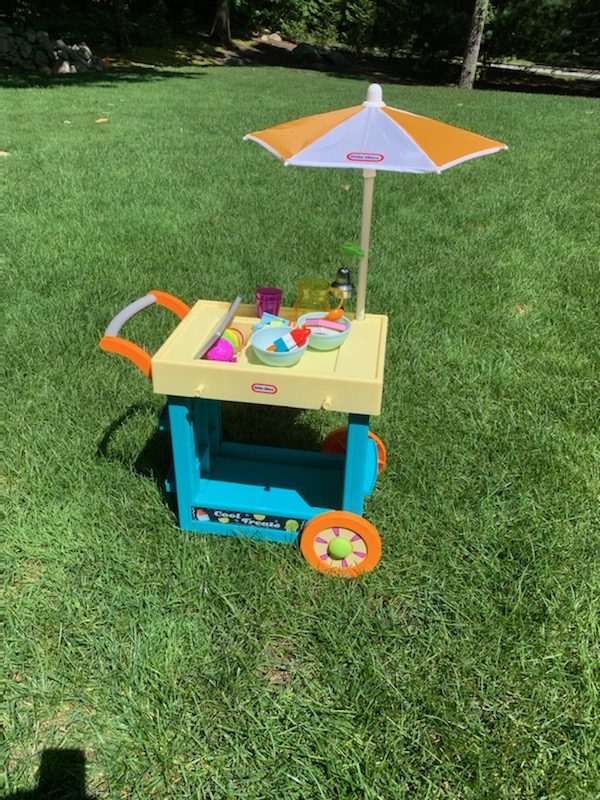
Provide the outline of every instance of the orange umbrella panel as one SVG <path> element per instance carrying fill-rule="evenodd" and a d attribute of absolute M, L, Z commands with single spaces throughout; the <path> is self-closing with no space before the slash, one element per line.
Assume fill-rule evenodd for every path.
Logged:
<path fill-rule="evenodd" d="M 463 161 L 507 148 L 503 143 L 438 121 L 380 104 L 367 104 L 302 118 L 261 131 L 252 132 L 245 137 L 260 144 L 284 161 L 286 165 L 370 169 L 414 173 L 440 172 Z"/>
<path fill-rule="evenodd" d="M 390 107 L 386 107 L 381 110 L 408 135 L 428 157 L 437 168 L 437 171 L 442 171 L 469 159 L 494 153 L 508 148 L 504 143 L 480 135 L 442 122 Z"/>
<path fill-rule="evenodd" d="M 354 115 L 362 111 L 363 107 L 359 105 L 354 107 L 309 116 L 283 123 L 268 129 L 261 131 L 252 132 L 245 136 L 243 140 L 251 140 L 260 144 L 281 159 L 287 162 L 294 156 L 307 148 L 333 128 L 338 126 Z"/>

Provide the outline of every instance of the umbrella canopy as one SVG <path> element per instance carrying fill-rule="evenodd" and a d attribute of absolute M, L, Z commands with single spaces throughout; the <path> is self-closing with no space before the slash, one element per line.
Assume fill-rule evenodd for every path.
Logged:
<path fill-rule="evenodd" d="M 245 138 L 256 142 L 284 161 L 284 165 L 362 169 L 365 180 L 363 199 L 363 215 L 361 231 L 361 248 L 365 254 L 361 260 L 358 279 L 356 316 L 359 320 L 365 317 L 366 281 L 374 177 L 377 170 L 413 173 L 439 173 L 466 160 L 493 153 L 506 148 L 503 143 L 432 119 L 387 106 L 383 101 L 381 86 L 372 83 L 368 89 L 366 101 L 360 105 L 331 112 L 305 117 L 264 130 L 250 133 Z"/>

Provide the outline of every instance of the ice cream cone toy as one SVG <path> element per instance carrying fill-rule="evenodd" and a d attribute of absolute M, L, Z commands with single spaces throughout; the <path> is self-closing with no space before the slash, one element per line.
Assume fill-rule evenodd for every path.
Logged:
<path fill-rule="evenodd" d="M 266 348 L 269 352 L 289 352 L 289 351 L 303 346 L 307 341 L 311 332 L 309 328 L 305 327 L 292 329 L 289 333 L 275 340 L 273 344 Z"/>

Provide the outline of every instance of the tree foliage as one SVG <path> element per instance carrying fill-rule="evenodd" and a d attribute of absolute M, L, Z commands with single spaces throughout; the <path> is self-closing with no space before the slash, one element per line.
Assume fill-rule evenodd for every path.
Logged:
<path fill-rule="evenodd" d="M 421 0 L 417 3 L 406 0 L 228 0 L 232 36 L 246 37 L 261 29 L 276 30 L 293 40 L 347 47 L 358 53 L 373 51 L 392 55 L 404 53 L 426 59 L 462 57 L 468 39 L 475 0 Z M 4 18 L 7 22 L 42 27 L 52 34 L 114 44 L 116 39 L 125 39 L 133 44 L 161 45 L 170 38 L 193 32 L 210 31 L 218 11 L 223 9 L 223 0 L 8 0 Z M 513 57 L 548 63 L 600 67 L 600 6 L 597 0 L 491 0 L 482 46 L 482 55 L 488 58 Z"/>

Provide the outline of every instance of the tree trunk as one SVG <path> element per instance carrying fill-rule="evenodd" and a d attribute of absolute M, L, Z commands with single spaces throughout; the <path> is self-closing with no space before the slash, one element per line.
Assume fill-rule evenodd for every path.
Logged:
<path fill-rule="evenodd" d="M 126 14 L 125 7 L 125 0 L 113 0 L 113 9 L 115 28 L 115 39 L 118 52 L 127 53 L 131 52 L 131 46 L 127 30 Z"/>
<path fill-rule="evenodd" d="M 471 28 L 463 61 L 459 83 L 459 88 L 465 88 L 472 89 L 475 79 L 482 38 L 489 2 L 489 0 L 475 0 L 475 5 L 471 24 Z"/>
<path fill-rule="evenodd" d="M 232 43 L 230 25 L 230 0 L 217 0 L 217 4 L 210 34 L 211 39 L 224 46 L 230 46 Z"/>

